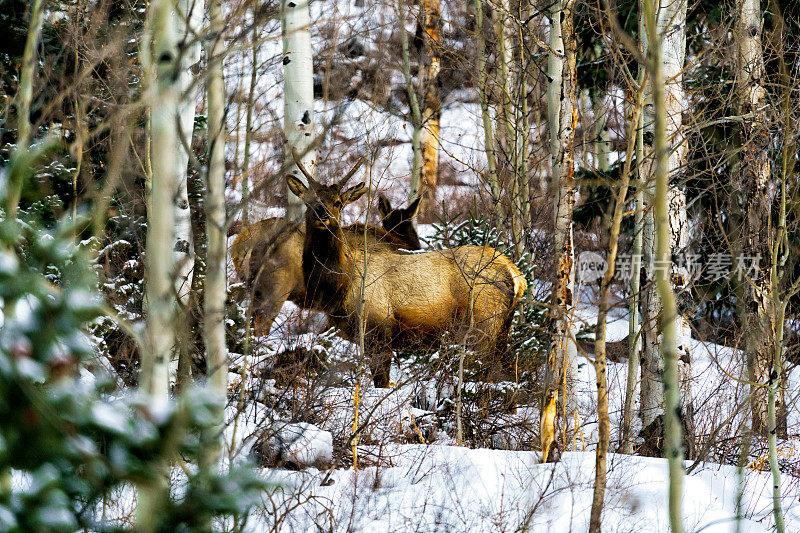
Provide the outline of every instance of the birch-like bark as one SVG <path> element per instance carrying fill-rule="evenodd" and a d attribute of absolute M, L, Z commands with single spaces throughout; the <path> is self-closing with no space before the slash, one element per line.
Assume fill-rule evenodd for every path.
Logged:
<path fill-rule="evenodd" d="M 781 290 L 790 251 L 787 224 L 787 212 L 788 200 L 787 189 L 789 177 L 790 139 L 792 129 L 795 125 L 791 117 L 791 86 L 789 82 L 782 41 L 785 26 L 782 18 L 778 16 L 776 25 L 779 42 L 778 54 L 780 74 L 785 88 L 784 101 L 784 125 L 780 175 L 780 197 L 777 230 L 770 244 L 770 295 L 772 309 L 775 319 L 775 340 L 771 371 L 767 383 L 767 430 L 769 463 L 772 479 L 773 515 L 777 533 L 784 533 L 785 529 L 781 501 L 781 475 L 777 452 L 778 421 L 777 412 L 777 401 L 782 389 L 786 387 L 785 379 L 783 346 L 786 308 L 789 301 L 800 292 L 800 279 L 796 279 L 786 291 Z M 780 13 L 774 1 L 775 12 Z"/>
<path fill-rule="evenodd" d="M 316 168 L 316 158 L 312 145 L 315 135 L 313 95 L 313 64 L 310 27 L 309 0 L 281 0 L 281 12 L 284 74 L 284 127 L 286 139 L 285 164 L 291 169 L 290 174 L 304 182 L 305 178 L 295 164 L 292 154 L 293 148 L 301 157 L 301 162 L 308 171 L 314 173 Z M 304 203 L 286 188 L 287 204 L 286 216 L 288 220 L 301 221 L 305 210 Z"/>
<path fill-rule="evenodd" d="M 737 58 L 736 67 L 736 90 L 739 114 L 744 117 L 739 129 L 740 163 L 734 177 L 734 208 L 739 216 L 739 228 L 734 228 L 734 232 L 742 231 L 734 254 L 764 264 L 769 257 L 768 221 L 772 201 L 769 184 L 771 176 L 768 152 L 770 142 L 765 98 L 766 93 L 762 84 L 765 74 L 761 36 L 762 20 L 760 0 L 738 0 L 735 36 Z M 740 280 L 740 311 L 745 344 L 744 353 L 750 386 L 752 418 L 752 430 L 763 435 L 767 433 L 767 388 L 774 350 L 772 339 L 773 316 L 770 295 L 769 269 L 760 265 L 759 270 L 749 273 L 748 279 Z"/>
<path fill-rule="evenodd" d="M 777 420 L 776 409 L 777 399 L 781 385 L 781 376 L 783 372 L 783 345 L 785 312 L 788 298 L 781 301 L 773 297 L 773 304 L 777 309 L 776 317 L 780 322 L 781 327 L 777 327 L 771 372 L 767 385 L 768 389 L 767 400 L 768 455 L 773 486 L 772 494 L 773 498 L 773 516 L 776 526 L 776 533 L 784 533 L 785 529 L 781 501 L 781 489 L 780 485 L 781 475 L 777 452 Z M 777 281 L 773 283 L 773 294 L 779 294 L 779 285 Z M 785 191 L 785 181 L 782 187 Z M 782 200 L 785 202 L 785 195 Z"/>
<path fill-rule="evenodd" d="M 769 194 L 770 167 L 767 149 L 768 135 L 764 88 L 761 83 L 765 73 L 761 38 L 762 24 L 760 0 L 738 0 L 736 7 L 736 23 L 734 33 L 736 56 L 736 91 L 739 115 L 746 117 L 739 127 L 737 143 L 741 148 L 739 165 L 732 177 L 732 228 L 735 257 L 759 257 L 758 263 L 764 263 L 771 258 L 767 231 L 771 208 Z M 743 357 L 747 375 L 751 412 L 749 427 L 742 428 L 743 439 L 737 468 L 736 527 L 739 532 L 743 513 L 742 504 L 745 481 L 745 470 L 751 445 L 753 433 L 767 434 L 768 423 L 769 388 L 762 384 L 768 383 L 775 347 L 772 336 L 773 313 L 775 309 L 770 298 L 771 288 L 770 270 L 760 265 L 757 271 L 748 273 L 747 279 L 737 279 L 737 309 L 744 337 Z M 782 521 L 779 497 L 776 517 Z"/>
<path fill-rule="evenodd" d="M 422 122 L 423 126 L 421 139 L 422 163 L 421 181 L 423 198 L 421 209 L 427 209 L 427 204 L 433 201 L 433 195 L 438 183 L 441 106 L 438 78 L 441 67 L 441 60 L 440 56 L 442 40 L 441 29 L 441 11 L 440 0 L 421 0 L 424 31 L 422 81 Z"/>
<path fill-rule="evenodd" d="M 176 118 L 180 96 L 180 86 L 174 74 L 179 67 L 180 58 L 177 54 L 177 37 L 172 20 L 172 3 L 168 0 L 157 0 L 150 4 L 153 14 L 153 43 L 155 62 L 155 90 L 151 107 L 151 154 L 152 180 L 148 210 L 148 225 L 146 255 L 148 271 L 146 290 L 147 306 L 147 347 L 142 354 L 141 387 L 155 397 L 166 400 L 169 390 L 169 363 L 174 343 L 174 321 L 176 305 L 174 287 L 171 280 L 174 262 L 173 250 L 175 221 L 173 200 L 177 192 L 177 167 L 175 160 L 179 145 Z"/>
<path fill-rule="evenodd" d="M 26 153 L 29 147 L 32 138 L 30 116 L 30 110 L 33 93 L 33 80 L 36 64 L 36 51 L 42 31 L 44 0 L 35 0 L 31 7 L 30 22 L 23 54 L 20 78 L 16 99 L 17 129 L 17 139 L 18 153 Z M 18 178 L 10 181 L 5 207 L 6 215 L 10 218 L 16 217 L 22 186 Z M 9 179 L 21 177 L 22 173 L 16 172 Z"/>
<path fill-rule="evenodd" d="M 200 60 L 201 49 L 200 36 L 205 7 L 204 0 L 177 0 L 177 10 L 173 12 L 173 22 L 178 39 L 175 52 L 180 61 L 178 86 L 179 94 L 177 117 L 181 138 L 174 158 L 176 167 L 177 193 L 173 199 L 175 214 L 174 260 L 176 267 L 174 282 L 179 301 L 185 306 L 192 284 L 192 278 L 195 259 L 187 185 L 189 154 L 187 148 L 191 149 L 198 90 L 192 70 L 196 68 Z"/>
<path fill-rule="evenodd" d="M 498 68 L 500 91 L 500 116 L 504 129 L 505 148 L 511 173 L 511 199 L 510 206 L 511 212 L 512 232 L 517 256 L 521 256 L 523 243 L 523 226 L 521 192 L 518 161 L 521 138 L 517 123 L 516 74 L 514 67 L 514 22 L 511 10 L 511 4 L 509 0 L 499 0 L 498 10 L 497 41 Z"/>
<path fill-rule="evenodd" d="M 243 227 L 249 225 L 249 202 L 250 156 L 252 137 L 253 113 L 256 86 L 257 82 L 258 60 L 258 35 L 257 16 L 254 12 L 253 25 L 253 32 L 251 48 L 251 75 L 246 108 L 246 113 L 245 136 L 243 153 L 242 196 L 242 209 L 241 213 Z"/>
<path fill-rule="evenodd" d="M 668 142 L 669 125 L 676 120 L 670 113 L 675 111 L 675 105 L 680 105 L 681 100 L 675 101 L 675 93 L 671 94 L 666 82 L 666 75 L 680 75 L 667 67 L 682 66 L 684 48 L 669 41 L 671 34 L 685 32 L 684 25 L 686 4 L 681 2 L 667 6 L 661 5 L 658 13 L 654 12 L 656 5 L 645 0 L 643 14 L 645 20 L 648 38 L 648 56 L 651 67 L 653 116 L 654 120 L 653 137 L 655 192 L 653 200 L 655 243 L 655 270 L 656 283 L 662 311 L 662 332 L 659 346 L 663 362 L 664 432 L 665 450 L 669 471 L 669 490 L 668 515 L 672 533 L 679 533 L 683 531 L 681 511 L 683 470 L 682 426 L 680 417 L 681 401 L 680 381 L 678 367 L 678 338 L 680 321 L 673 286 L 675 275 L 671 268 L 675 239 L 675 231 L 669 187 L 670 171 L 676 169 L 672 160 L 672 147 Z M 664 11 L 670 12 L 671 18 L 663 19 Z M 677 40 L 685 46 L 685 37 Z M 666 43 L 662 52 L 662 38 Z M 680 116 L 680 107 L 678 107 L 678 121 Z"/>
<path fill-rule="evenodd" d="M 517 12 L 511 20 L 515 24 L 511 27 L 516 32 L 515 61 L 515 118 L 517 137 L 515 159 L 515 174 L 519 183 L 520 197 L 520 212 L 523 232 L 529 231 L 531 226 L 530 203 L 530 195 L 528 165 L 530 134 L 528 111 L 528 102 L 527 65 L 530 58 L 525 45 L 524 34 L 529 11 L 525 0 L 516 3 Z M 518 254 L 523 254 L 525 242 L 524 236 L 518 240 Z"/>
<path fill-rule="evenodd" d="M 399 15 L 400 19 L 400 34 L 403 65 L 403 73 L 409 100 L 410 118 L 412 129 L 412 154 L 410 184 L 409 200 L 416 198 L 419 194 L 421 182 L 422 164 L 421 138 L 422 134 L 422 115 L 416 89 L 414 85 L 411 73 L 411 65 L 406 22 L 407 18 L 405 12 L 401 11 Z"/>
<path fill-rule="evenodd" d="M 643 340 L 641 397 L 640 414 L 645 428 L 664 410 L 663 379 L 664 363 L 660 346 L 660 335 L 663 331 L 663 306 L 655 282 L 659 270 L 669 270 L 673 293 L 680 293 L 688 287 L 689 273 L 684 263 L 673 263 L 672 257 L 686 256 L 689 238 L 686 208 L 686 195 L 681 172 L 685 164 L 686 148 L 682 128 L 682 115 L 685 96 L 683 91 L 682 72 L 684 65 L 686 41 L 685 24 L 687 4 L 685 0 L 656 0 L 655 7 L 645 0 L 643 12 L 649 9 L 656 17 L 654 30 L 660 38 L 659 68 L 663 76 L 666 140 L 669 144 L 666 171 L 669 177 L 668 206 L 670 253 L 663 264 L 656 256 L 655 222 L 653 209 L 647 213 L 643 241 L 647 286 L 644 291 L 642 306 L 642 326 Z M 654 194 L 657 159 L 655 155 L 655 102 L 654 83 L 649 85 L 650 93 L 646 95 L 644 114 L 644 173 L 649 181 L 650 194 Z M 691 426 L 691 365 L 679 362 L 681 412 L 687 419 L 687 424 Z M 692 335 L 682 319 L 677 324 L 679 341 L 684 342 Z M 648 46 L 653 39 L 648 27 Z"/>
<path fill-rule="evenodd" d="M 594 126 L 595 140 L 594 144 L 597 169 L 601 171 L 608 171 L 610 167 L 610 138 L 607 120 L 607 114 L 603 104 L 603 99 L 601 95 L 593 95 L 592 100 L 595 121 Z"/>
<path fill-rule="evenodd" d="M 140 387 L 148 393 L 157 404 L 166 404 L 169 392 L 169 363 L 175 339 L 174 326 L 176 303 L 174 288 L 171 278 L 173 263 L 174 216 L 173 201 L 177 188 L 175 158 L 179 144 L 176 120 L 180 91 L 178 80 L 173 74 L 178 68 L 180 59 L 176 54 L 177 37 L 172 20 L 172 2 L 168 0 L 153 0 L 150 5 L 152 24 L 154 68 L 156 81 L 151 104 L 151 142 L 152 174 L 148 213 L 146 252 L 147 273 L 146 288 L 146 320 L 145 343 L 141 358 Z M 137 529 L 145 532 L 154 531 L 160 511 L 168 496 L 165 477 L 154 482 L 140 485 L 137 515 Z"/>
<path fill-rule="evenodd" d="M 483 22 L 483 0 L 474 0 L 477 48 L 476 57 L 477 63 L 478 87 L 481 109 L 484 138 L 484 149 L 487 160 L 487 173 L 493 204 L 493 216 L 495 226 L 499 225 L 501 209 L 500 200 L 500 186 L 497 171 L 497 157 L 494 134 L 488 102 L 488 96 L 487 85 L 488 75 L 486 67 L 486 47 Z"/>
<path fill-rule="evenodd" d="M 551 81 L 548 90 L 548 114 L 550 126 L 550 145 L 553 171 L 554 205 L 554 242 L 557 258 L 551 306 L 552 339 L 545 390 L 557 388 L 559 392 L 557 419 L 562 421 L 561 442 L 565 442 L 569 421 L 569 398 L 567 391 L 571 390 L 571 363 L 577 355 L 577 349 L 572 339 L 571 324 L 573 313 L 574 269 L 574 256 L 572 232 L 572 216 L 575 200 L 574 165 L 574 140 L 577 117 L 576 94 L 576 44 L 573 26 L 574 0 L 556 0 L 551 7 L 550 18 L 550 50 L 548 64 L 548 74 Z"/>
<path fill-rule="evenodd" d="M 207 252 L 204 294 L 204 331 L 208 380 L 221 401 L 218 423 L 222 427 L 222 413 L 227 390 L 228 359 L 225 338 L 226 262 L 225 159 L 226 128 L 225 123 L 225 92 L 223 78 L 223 63 L 225 43 L 223 22 L 219 0 L 209 0 L 209 37 L 206 48 L 207 66 L 207 88 L 209 145 L 209 165 L 207 177 L 206 206 Z M 216 461 L 219 449 L 215 449 L 211 460 Z"/>

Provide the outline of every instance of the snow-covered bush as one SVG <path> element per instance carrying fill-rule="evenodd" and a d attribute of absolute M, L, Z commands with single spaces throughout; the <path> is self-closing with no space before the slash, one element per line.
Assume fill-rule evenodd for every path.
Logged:
<path fill-rule="evenodd" d="M 213 413 L 219 408 L 216 399 L 203 389 L 193 389 L 163 408 L 155 409 L 147 397 L 118 394 L 109 375 L 87 376 L 83 365 L 97 354 L 88 334 L 89 324 L 104 314 L 97 288 L 97 279 L 85 254 L 72 240 L 74 225 L 62 223 L 45 232 L 30 220 L 4 217 L 0 221 L 0 300 L 2 304 L 2 327 L 0 331 L 0 449 L 0 530 L 12 532 L 96 530 L 125 530 L 119 522 L 111 523 L 104 512 L 111 491 L 131 491 L 134 484 L 155 483 L 163 476 L 163 468 L 175 461 L 200 464 L 217 438 Z M 221 473 L 212 468 L 187 468 L 181 490 L 166 496 L 157 518 L 159 531 L 206 530 L 216 516 L 245 516 L 265 485 L 246 465 Z M 46 272 L 59 272 L 58 285 L 48 280 Z M 3 172 L 0 168 L 0 182 L 6 182 Z"/>
<path fill-rule="evenodd" d="M 136 327 L 140 327 L 144 322 L 143 306 L 145 287 L 144 239 L 146 232 L 146 221 L 144 216 L 132 216 L 121 210 L 110 218 L 107 225 L 108 231 L 102 242 L 96 244 L 98 252 L 94 260 L 95 268 L 100 279 L 100 289 L 105 299 L 119 318 Z M 107 316 L 101 316 L 91 324 L 90 331 L 100 354 L 108 358 L 119 378 L 129 387 L 137 384 L 139 370 L 139 355 L 137 343 L 130 337 L 130 332 L 121 327 L 118 321 Z"/>

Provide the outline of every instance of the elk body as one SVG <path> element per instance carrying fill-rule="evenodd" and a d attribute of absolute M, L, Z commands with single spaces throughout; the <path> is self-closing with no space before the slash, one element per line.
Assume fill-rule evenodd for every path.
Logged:
<path fill-rule="evenodd" d="M 238 277 L 246 283 L 252 292 L 253 312 L 256 330 L 260 334 L 267 334 L 276 316 L 287 299 L 303 308 L 307 308 L 305 286 L 302 265 L 303 248 L 305 239 L 305 223 L 290 222 L 282 218 L 269 218 L 244 227 L 231 245 L 230 252 Z M 380 196 L 379 209 L 385 229 L 363 224 L 354 224 L 343 229 L 343 233 L 350 246 L 363 248 L 365 241 L 368 250 L 379 249 L 399 249 L 418 250 L 421 246 L 412 221 L 419 206 L 419 197 L 405 208 L 393 209 L 388 200 Z"/>
<path fill-rule="evenodd" d="M 524 277 L 508 258 L 490 247 L 471 246 L 421 253 L 409 253 L 388 249 L 377 249 L 366 255 L 351 244 L 340 224 L 340 214 L 343 206 L 358 199 L 365 191 L 363 183 L 343 191 L 347 178 L 328 187 L 318 183 L 299 165 L 309 181 L 309 188 L 292 175 L 287 178 L 291 191 L 306 203 L 306 231 L 303 253 L 303 272 L 307 295 L 312 307 L 328 314 L 349 340 L 354 341 L 359 337 L 359 315 L 365 322 L 366 345 L 373 351 L 370 364 L 376 387 L 388 386 L 392 348 L 425 345 L 439 341 L 445 332 L 454 332 L 457 341 L 468 343 L 487 366 L 497 370 L 497 357 L 504 354 L 514 308 L 527 287 Z M 364 309 L 358 312 L 363 290 Z"/>

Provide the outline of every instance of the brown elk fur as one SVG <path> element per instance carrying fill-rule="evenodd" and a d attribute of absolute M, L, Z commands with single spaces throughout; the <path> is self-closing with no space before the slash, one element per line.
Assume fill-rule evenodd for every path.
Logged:
<path fill-rule="evenodd" d="M 302 253 L 305 236 L 305 223 L 294 223 L 281 218 L 271 218 L 243 227 L 230 247 L 230 252 L 238 277 L 249 285 L 252 291 L 253 311 L 256 333 L 267 334 L 275 317 L 287 299 L 302 307 L 306 307 L 305 286 L 302 267 Z M 418 237 L 411 221 L 419 204 L 413 201 L 407 208 L 393 209 L 384 197 L 379 208 L 387 230 L 370 225 L 356 224 L 344 228 L 344 233 L 351 245 L 361 247 L 366 241 L 368 250 L 376 248 L 406 249 L 415 250 L 420 248 Z"/>
<path fill-rule="evenodd" d="M 291 175 L 287 178 L 290 189 L 306 203 L 306 232 L 303 255 L 303 268 L 307 294 L 313 308 L 326 312 L 352 342 L 359 338 L 358 304 L 363 287 L 365 306 L 363 313 L 368 346 L 379 351 L 372 356 L 371 366 L 376 386 L 388 386 L 391 348 L 438 341 L 446 331 L 454 332 L 457 340 L 469 344 L 494 374 L 486 377 L 508 376 L 512 368 L 498 369 L 496 357 L 504 354 L 514 307 L 526 289 L 524 277 L 508 258 L 490 247 L 471 246 L 421 253 L 408 253 L 386 249 L 376 249 L 365 258 L 362 252 L 351 245 L 339 223 L 341 208 L 364 194 L 364 183 L 343 191 L 345 181 L 329 186 L 321 185 L 308 175 L 310 188 Z"/>

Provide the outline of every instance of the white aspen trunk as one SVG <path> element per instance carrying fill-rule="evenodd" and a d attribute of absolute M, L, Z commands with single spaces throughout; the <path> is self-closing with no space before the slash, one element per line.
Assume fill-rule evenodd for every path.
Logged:
<path fill-rule="evenodd" d="M 789 205 L 787 192 L 788 184 L 790 153 L 790 133 L 795 126 L 791 117 L 791 89 L 787 82 L 784 86 L 784 119 L 783 144 L 780 172 L 780 197 L 777 227 L 773 237 L 770 241 L 770 258 L 769 269 L 771 313 L 774 317 L 775 340 L 771 371 L 767 383 L 767 432 L 769 461 L 772 478 L 773 515 L 777 533 L 784 533 L 785 529 L 781 501 L 781 473 L 777 455 L 778 417 L 777 409 L 778 399 L 781 389 L 787 388 L 784 366 L 783 346 L 786 314 L 786 310 L 789 300 L 800 292 L 800 280 L 794 280 L 789 288 L 782 290 L 785 277 L 785 269 L 790 253 L 787 224 L 787 207 L 797 207 Z M 781 73 L 786 77 L 786 66 L 781 49 Z M 780 38 L 785 30 L 781 20 L 777 32 Z"/>
<path fill-rule="evenodd" d="M 524 1 L 520 1 L 517 5 L 516 17 L 512 17 L 514 24 L 511 28 L 516 34 L 515 67 L 516 74 L 515 85 L 515 120 L 517 132 L 517 149 L 515 155 L 515 173 L 519 182 L 522 229 L 525 234 L 530 230 L 531 221 L 530 210 L 530 197 L 528 167 L 528 162 L 530 142 L 530 130 L 528 112 L 528 92 L 526 62 L 529 56 L 526 50 L 523 31 L 529 12 Z M 525 244 L 523 235 L 518 244 L 518 254 L 523 254 Z"/>
<path fill-rule="evenodd" d="M 573 24 L 574 0 L 558 0 L 551 6 L 550 23 L 550 51 L 548 65 L 548 74 L 551 80 L 548 90 L 548 114 L 550 125 L 550 143 L 553 173 L 552 181 L 554 190 L 554 245 L 558 257 L 553 288 L 551 315 L 553 323 L 553 338 L 545 390 L 559 388 L 558 419 L 562 421 L 561 442 L 565 442 L 568 427 L 571 401 L 566 391 L 571 391 L 571 364 L 577 354 L 577 349 L 572 339 L 571 326 L 573 315 L 574 269 L 574 254 L 572 232 L 572 215 L 575 199 L 574 168 L 574 139 L 577 116 L 576 97 L 576 46 Z"/>
<path fill-rule="evenodd" d="M 686 0 L 656 2 L 656 30 L 661 42 L 660 67 L 663 73 L 666 139 L 668 143 L 667 173 L 669 178 L 668 205 L 670 254 L 665 263 L 659 263 L 655 251 L 655 221 L 651 210 L 645 220 L 644 243 L 646 278 L 649 283 L 655 281 L 658 270 L 667 269 L 671 272 L 670 280 L 674 293 L 679 293 L 688 286 L 689 275 L 685 265 L 673 263 L 672 256 L 686 254 L 689 239 L 685 188 L 680 174 L 685 163 L 686 148 L 682 128 L 682 115 L 685 98 L 682 81 L 686 42 L 685 28 Z M 643 324 L 642 380 L 640 413 L 644 427 L 651 423 L 662 413 L 664 404 L 662 374 L 664 367 L 660 346 L 663 306 L 654 283 L 650 283 L 643 295 Z M 644 172 L 649 181 L 650 191 L 653 195 L 656 164 L 654 153 L 655 103 L 652 88 L 646 96 L 644 123 Z M 691 378 L 690 364 L 678 362 L 681 388 L 681 409 L 684 416 L 691 417 Z M 681 319 L 678 323 L 678 339 L 684 343 L 691 335 L 687 325 Z"/>
<path fill-rule="evenodd" d="M 788 299 L 780 301 L 773 296 L 773 306 L 777 308 L 776 317 L 781 326 L 776 328 L 776 338 L 772 363 L 771 376 L 767 384 L 768 391 L 767 396 L 768 453 L 772 482 L 773 516 L 776 526 L 776 533 L 784 533 L 785 529 L 781 501 L 781 489 L 780 485 L 781 473 L 777 453 L 777 405 L 778 391 L 781 386 L 781 375 L 783 371 L 783 343 L 785 316 L 785 311 Z M 778 276 L 774 276 L 773 295 L 779 294 Z M 785 206 L 786 197 L 784 193 L 782 200 Z M 785 192 L 785 181 L 782 186 Z M 785 216 L 782 216 L 783 221 L 785 224 Z"/>
<path fill-rule="evenodd" d="M 301 157 L 301 162 L 308 171 L 314 173 L 316 168 L 316 159 L 312 144 L 315 140 L 314 104 L 313 99 L 313 64 L 310 25 L 309 0 L 281 0 L 282 35 L 284 74 L 284 127 L 286 138 L 286 147 L 285 160 L 291 174 L 305 183 L 305 178 L 294 163 L 291 151 L 295 149 Z M 301 221 L 305 210 L 303 202 L 287 189 L 287 205 L 286 216 L 288 220 Z"/>
<path fill-rule="evenodd" d="M 178 133 L 175 119 L 180 95 L 177 79 L 173 76 L 179 59 L 175 53 L 177 40 L 171 17 L 172 2 L 168 0 L 152 0 L 148 17 L 152 18 L 153 52 L 156 83 L 151 98 L 151 143 L 152 173 L 148 212 L 146 251 L 147 276 L 146 285 L 146 320 L 145 345 L 141 353 L 140 387 L 150 395 L 156 404 L 166 405 L 169 395 L 169 363 L 175 339 L 174 322 L 176 303 L 174 288 L 171 278 L 173 263 L 174 216 L 173 199 L 177 191 L 175 156 L 178 149 Z M 159 512 L 167 496 L 166 477 L 159 477 L 158 481 L 140 485 L 137 512 L 137 529 L 144 532 L 155 531 Z"/>
<path fill-rule="evenodd" d="M 475 17 L 476 23 L 477 51 L 476 55 L 478 75 L 478 87 L 481 107 L 484 138 L 484 149 L 487 160 L 487 175 L 494 205 L 493 210 L 494 224 L 499 226 L 500 220 L 501 206 L 500 201 L 501 193 L 497 170 L 497 158 L 494 134 L 488 101 L 486 58 L 486 51 L 483 20 L 483 5 L 482 0 L 474 0 Z"/>
<path fill-rule="evenodd" d="M 522 1 L 512 6 L 508 0 L 502 0 L 502 37 L 500 41 L 501 56 L 503 60 L 501 67 L 502 85 L 505 97 L 503 103 L 510 147 L 513 182 L 512 216 L 516 257 L 521 257 L 525 250 L 525 235 L 530 225 L 530 203 L 527 164 L 529 131 L 528 124 L 527 93 L 527 81 L 524 66 L 526 55 L 520 21 L 525 20 L 527 11 Z"/>
<path fill-rule="evenodd" d="M 180 58 L 177 55 L 177 39 L 172 22 L 171 4 L 170 0 L 158 0 L 151 4 L 153 19 L 153 42 L 155 62 L 156 80 L 151 109 L 151 160 L 152 172 L 151 191 L 148 208 L 148 226 L 146 252 L 148 274 L 146 287 L 147 309 L 146 347 L 142 355 L 141 386 L 150 394 L 165 401 L 169 392 L 169 363 L 174 343 L 174 321 L 176 305 L 174 287 L 171 280 L 174 262 L 173 250 L 175 221 L 173 199 L 176 195 L 178 187 L 175 159 L 179 144 L 176 120 L 180 91 L 178 80 L 172 75 Z"/>
<path fill-rule="evenodd" d="M 204 0 L 177 0 L 177 10 L 173 12 L 173 22 L 178 39 L 175 43 L 175 54 L 179 56 L 180 62 L 178 85 L 179 95 L 177 110 L 177 120 L 180 126 L 179 134 L 181 135 L 174 158 L 176 168 L 175 172 L 178 185 L 177 193 L 173 199 L 175 215 L 174 258 L 176 270 L 174 282 L 179 301 L 184 305 L 188 302 L 188 297 L 191 289 L 195 255 L 187 187 L 188 166 L 190 157 L 187 148 L 191 148 L 198 92 L 199 88 L 194 84 L 195 76 L 192 71 L 200 61 L 201 49 L 200 37 L 205 7 Z"/>
<path fill-rule="evenodd" d="M 596 168 L 601 171 L 607 171 L 610 167 L 610 139 L 607 121 L 607 113 L 604 107 L 603 97 L 599 95 L 595 95 L 592 99 L 592 103 L 595 121 L 594 123 Z"/>
<path fill-rule="evenodd" d="M 207 178 L 206 205 L 207 255 L 204 294 L 204 331 L 208 380 L 221 401 L 218 424 L 222 426 L 222 413 L 227 390 L 228 358 L 225 340 L 226 262 L 225 157 L 226 127 L 224 118 L 225 112 L 225 92 L 223 80 L 223 63 L 225 43 L 223 22 L 221 14 L 220 0 L 209 0 L 209 22 L 210 38 L 208 42 L 206 55 L 208 59 L 207 89 L 209 146 L 209 166 Z M 210 459 L 215 461 L 219 452 L 218 448 Z"/>
<path fill-rule="evenodd" d="M 550 21 L 549 38 L 550 53 L 548 55 L 548 76 L 550 80 L 547 90 L 547 113 L 548 117 L 550 150 L 553 170 L 553 188 L 559 187 L 556 181 L 556 155 L 559 151 L 559 144 L 561 92 L 564 63 L 564 44 L 562 34 L 561 20 L 562 2 L 557 1 L 551 5 L 549 17 Z"/>
<path fill-rule="evenodd" d="M 241 218 L 243 227 L 249 225 L 249 198 L 250 190 L 249 183 L 250 175 L 249 171 L 250 163 L 250 155 L 252 136 L 252 132 L 253 112 L 257 80 L 258 62 L 258 37 L 257 16 L 254 11 L 253 24 L 253 32 L 251 48 L 251 75 L 247 101 L 246 114 L 243 168 L 241 189 L 242 191 L 242 205 Z"/>
<path fill-rule="evenodd" d="M 521 192 L 518 170 L 518 160 L 520 152 L 520 138 L 517 121 L 516 78 L 514 70 L 514 32 L 510 0 L 500 0 L 497 12 L 499 20 L 497 41 L 499 81 L 501 94 L 500 103 L 500 116 L 505 130 L 506 152 L 511 173 L 511 200 L 510 204 L 513 239 L 517 256 L 521 255 L 523 240 L 522 235 L 523 229 Z"/>
<path fill-rule="evenodd" d="M 422 154 L 422 163 L 421 180 L 423 199 L 421 209 L 426 209 L 428 204 L 434 201 L 434 192 L 438 184 L 441 106 L 438 78 L 441 66 L 440 52 L 441 44 L 441 11 L 440 0 L 422 0 L 422 11 L 424 26 L 424 64 L 423 73 L 421 77 L 423 85 L 422 90 L 423 95 L 421 148 Z"/>
<path fill-rule="evenodd" d="M 652 66 L 653 154 L 652 174 L 655 179 L 655 193 L 653 198 L 655 250 L 655 279 L 662 312 L 659 345 L 663 369 L 662 377 L 663 387 L 664 447 L 669 469 L 668 514 L 672 533 L 683 532 L 681 509 L 682 499 L 683 457 L 681 411 L 681 396 L 683 392 L 678 365 L 678 344 L 681 319 L 678 312 L 673 285 L 681 284 L 672 265 L 672 255 L 680 241 L 681 228 L 674 224 L 682 222 L 676 218 L 675 186 L 670 192 L 669 181 L 677 169 L 676 152 L 682 152 L 681 148 L 669 142 L 671 132 L 680 140 L 680 116 L 682 96 L 680 83 L 675 87 L 675 78 L 682 69 L 685 46 L 685 23 L 686 4 L 681 1 L 667 6 L 661 5 L 655 14 L 656 5 L 645 0 L 643 14 L 647 26 L 648 42 L 648 57 Z M 685 218 L 685 197 L 682 210 Z"/>
<path fill-rule="evenodd" d="M 762 20 L 760 0 L 738 0 L 735 36 L 737 57 L 736 86 L 739 114 L 747 118 L 741 123 L 738 142 L 741 147 L 740 163 L 734 179 L 734 208 L 741 218 L 733 232 L 741 232 L 740 243 L 736 251 L 742 257 L 751 258 L 760 257 L 762 266 L 770 256 L 768 224 L 772 200 L 769 187 L 771 175 L 768 151 L 769 136 L 765 102 L 766 91 L 762 85 L 765 73 L 761 36 Z M 762 267 L 746 280 L 739 280 L 741 304 L 739 308 L 745 347 L 744 352 L 750 390 L 750 399 L 752 414 L 752 430 L 763 435 L 767 433 L 767 388 L 764 384 L 768 383 L 774 350 L 772 331 L 774 317 L 769 295 L 770 289 L 769 269 Z"/>
<path fill-rule="evenodd" d="M 417 91 L 412 80 L 410 56 L 406 23 L 407 17 L 400 7 L 400 34 L 403 63 L 403 73 L 408 94 L 412 132 L 412 154 L 410 184 L 409 200 L 415 199 L 419 194 L 421 182 L 422 164 L 421 138 L 422 134 L 422 115 L 417 95 Z"/>

